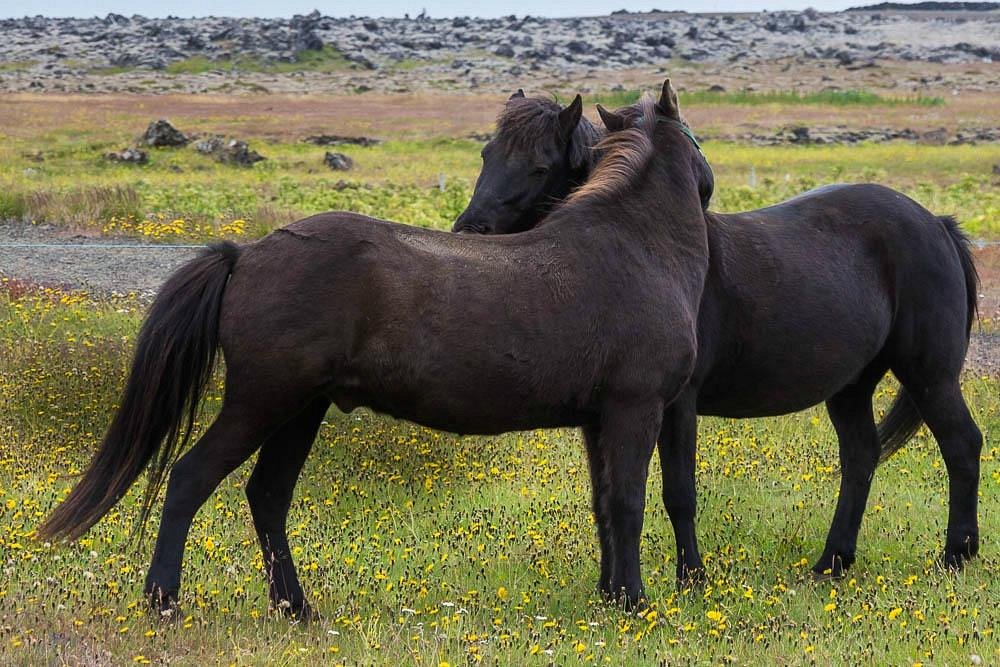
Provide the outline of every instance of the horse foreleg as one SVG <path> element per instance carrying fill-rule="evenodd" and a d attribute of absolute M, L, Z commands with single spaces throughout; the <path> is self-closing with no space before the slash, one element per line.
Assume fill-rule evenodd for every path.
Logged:
<path fill-rule="evenodd" d="M 640 569 L 639 544 L 642 528 L 648 467 L 662 419 L 662 404 L 658 400 L 627 406 L 620 404 L 606 407 L 602 410 L 599 443 L 605 466 L 607 489 L 603 498 L 603 516 L 607 519 L 613 558 L 611 569 L 610 588 L 617 603 L 622 604 L 628 609 L 635 608 L 644 596 Z"/>
<path fill-rule="evenodd" d="M 611 571 L 613 556 L 607 518 L 604 514 L 604 497 L 607 491 L 607 479 L 604 460 L 600 447 L 600 428 L 596 425 L 586 425 L 582 430 L 587 453 L 592 495 L 592 510 L 597 530 L 600 550 L 600 569 L 598 589 L 605 597 L 611 596 Z"/>
<path fill-rule="evenodd" d="M 269 584 L 269 597 L 272 607 L 291 617 L 307 621 L 313 620 L 314 614 L 305 597 L 298 578 L 287 539 L 286 522 L 296 482 L 314 441 L 318 430 L 329 404 L 326 399 L 317 399 L 302 412 L 284 425 L 268 439 L 261 448 L 256 464 L 246 487 L 246 493 L 260 544 Z"/>
<path fill-rule="evenodd" d="M 677 550 L 677 563 L 676 574 L 679 587 L 704 579 L 704 567 L 697 544 L 695 527 L 696 505 L 696 483 L 695 478 L 697 427 L 696 396 L 691 392 L 676 399 L 665 411 L 658 443 L 663 485 L 662 494 L 663 502 L 674 531 Z"/>

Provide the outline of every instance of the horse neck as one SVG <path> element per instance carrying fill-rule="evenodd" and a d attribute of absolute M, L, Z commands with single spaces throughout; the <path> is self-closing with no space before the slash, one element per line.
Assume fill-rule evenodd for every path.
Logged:
<path fill-rule="evenodd" d="M 570 202 L 555 213 L 584 225 L 605 224 L 647 246 L 656 248 L 657 253 L 665 257 L 689 258 L 698 263 L 707 263 L 708 252 L 706 223 L 696 180 L 691 167 L 691 157 L 687 150 L 658 152 L 632 181 L 616 192 L 592 195 Z"/>

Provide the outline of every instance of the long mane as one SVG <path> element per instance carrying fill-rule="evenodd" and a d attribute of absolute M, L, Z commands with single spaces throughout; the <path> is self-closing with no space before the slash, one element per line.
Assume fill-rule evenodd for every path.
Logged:
<path fill-rule="evenodd" d="M 585 199 L 617 193 L 636 178 L 646 165 L 654 153 L 652 138 L 656 120 L 653 98 L 646 93 L 634 107 L 635 113 L 630 127 L 610 134 L 596 145 L 595 150 L 604 153 L 587 182 L 567 197 L 566 204 Z"/>

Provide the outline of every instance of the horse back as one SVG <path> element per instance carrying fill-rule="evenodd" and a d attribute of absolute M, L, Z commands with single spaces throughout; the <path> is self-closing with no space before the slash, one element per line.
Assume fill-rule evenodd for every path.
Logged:
<path fill-rule="evenodd" d="M 461 237 L 339 213 L 299 221 L 247 248 L 236 266 L 223 305 L 221 339 L 229 368 L 273 366 L 275 376 L 291 375 L 316 387 L 345 408 L 362 405 L 438 428 L 461 432 L 498 432 L 522 428 L 585 423 L 592 420 L 605 393 L 614 392 L 631 395 L 655 395 L 681 364 L 689 376 L 694 358 L 694 321 L 691 315 L 687 334 L 662 324 L 678 320 L 664 274 L 596 252 L 589 238 L 543 231 L 507 237 Z M 678 363 L 678 340 L 685 336 L 689 354 Z"/>

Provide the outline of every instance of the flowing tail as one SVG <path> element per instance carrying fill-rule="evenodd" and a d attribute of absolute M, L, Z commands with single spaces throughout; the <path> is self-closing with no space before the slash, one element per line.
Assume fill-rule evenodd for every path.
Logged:
<path fill-rule="evenodd" d="M 878 463 L 881 464 L 907 443 L 915 434 L 923 422 L 915 405 L 905 388 L 901 388 L 892 406 L 878 427 L 878 432 L 881 449 Z M 967 294 L 967 340 L 971 332 L 972 325 L 976 318 L 978 310 L 978 289 L 979 279 L 972 256 L 970 241 L 953 216 L 939 216 L 938 218 L 944 225 L 958 253 L 964 274 Z"/>
<path fill-rule="evenodd" d="M 165 283 L 152 304 L 139 334 L 135 353 L 121 404 L 101 445 L 83 477 L 37 530 L 38 537 L 45 539 L 75 539 L 83 535 L 111 509 L 145 469 L 149 469 L 147 489 L 143 498 L 137 533 L 143 529 L 168 469 L 189 440 L 203 391 L 213 371 L 218 347 L 218 325 L 223 292 L 240 253 L 238 246 L 224 241 L 211 246 L 198 257 L 177 270 Z"/>

